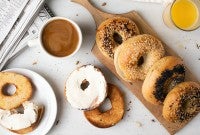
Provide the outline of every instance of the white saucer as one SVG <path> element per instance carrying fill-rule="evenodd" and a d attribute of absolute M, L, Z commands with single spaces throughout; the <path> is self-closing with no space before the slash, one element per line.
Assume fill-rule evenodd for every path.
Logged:
<path fill-rule="evenodd" d="M 32 71 L 25 69 L 16 68 L 12 69 L 4 70 L 6 71 L 10 71 L 21 74 L 29 78 L 34 86 L 34 91 L 31 101 L 35 102 L 35 103 L 40 105 L 40 104 L 44 106 L 44 113 L 42 118 L 39 124 L 36 129 L 29 133 L 27 134 L 30 135 L 44 135 L 48 133 L 48 132 L 52 127 L 55 121 L 57 113 L 57 101 L 54 92 L 52 88 L 49 84 L 43 77 L 36 73 Z M 2 133 L 5 135 L 10 135 L 11 133 L 10 131 L 0 126 L 0 133 Z"/>

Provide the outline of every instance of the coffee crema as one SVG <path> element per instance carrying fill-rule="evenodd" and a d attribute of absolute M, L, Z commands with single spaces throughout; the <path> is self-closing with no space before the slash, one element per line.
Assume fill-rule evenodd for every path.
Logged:
<path fill-rule="evenodd" d="M 42 39 L 43 47 L 44 47 L 46 51 L 55 56 L 62 57 L 67 56 L 73 53 L 76 49 L 78 45 L 79 39 L 78 33 L 75 27 L 72 23 L 65 20 L 60 19 L 58 20 L 54 20 L 46 25 L 42 33 Z"/>

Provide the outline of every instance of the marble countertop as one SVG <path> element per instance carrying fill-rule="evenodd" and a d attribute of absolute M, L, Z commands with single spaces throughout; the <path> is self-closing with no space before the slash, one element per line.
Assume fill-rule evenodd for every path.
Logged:
<path fill-rule="evenodd" d="M 124 134 L 141 135 L 165 135 L 169 134 L 166 130 L 133 94 L 119 82 L 119 80 L 103 65 L 95 57 L 91 52 L 93 46 L 95 41 L 95 29 L 96 29 L 94 21 L 90 13 L 83 7 L 67 0 L 48 0 L 47 3 L 56 16 L 63 16 L 71 19 L 78 23 L 81 28 L 83 35 L 83 43 L 77 54 L 66 60 L 59 60 L 51 58 L 42 52 L 38 45 L 34 48 L 30 48 L 21 54 L 10 63 L 6 68 L 15 68 L 13 67 L 26 68 L 35 71 L 44 77 L 52 86 L 56 95 L 58 103 L 58 112 L 55 124 L 49 132 L 48 135 L 72 135 L 76 134 L 89 135 L 100 135 L 104 134 L 109 135 L 120 135 Z M 66 102 L 64 95 L 64 87 L 66 79 L 70 73 L 72 71 L 77 67 L 86 64 L 93 64 L 101 68 L 106 77 L 107 81 L 118 85 L 125 95 L 126 109 L 124 118 L 116 125 L 110 128 L 104 129 L 97 128 L 91 125 L 85 118 L 82 111 L 72 108 L 69 103 Z M 137 11 L 157 33 L 164 42 L 176 52 L 179 56 L 183 58 L 187 66 L 196 77 L 200 80 L 200 48 L 197 46 L 200 45 L 200 29 L 190 32 L 169 29 L 163 22 L 162 17 L 162 13 L 165 6 L 163 4 L 145 3 L 136 2 L 132 0 L 91 0 L 92 4 L 103 11 L 111 13 L 124 13 L 133 10 Z M 199 126 L 200 122 L 200 115 L 199 115 L 193 119 L 193 120 L 177 133 L 177 135 L 186 135 L 190 134 L 195 135 L 200 134 L 200 130 Z M 106 5 L 102 6 L 105 1 Z"/>

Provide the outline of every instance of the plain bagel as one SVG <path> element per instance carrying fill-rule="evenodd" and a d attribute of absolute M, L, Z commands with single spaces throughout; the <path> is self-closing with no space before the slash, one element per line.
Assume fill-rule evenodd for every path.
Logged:
<path fill-rule="evenodd" d="M 0 108 L 2 109 L 6 109 L 8 110 L 16 108 L 21 105 L 24 101 L 26 101 L 30 99 L 32 95 L 32 85 L 29 79 L 26 77 L 22 75 L 16 73 L 8 72 L 0 72 L 0 79 L 1 77 L 0 86 Z M 7 85 L 11 85 L 10 84 L 15 86 L 16 88 L 16 90 L 14 94 L 12 95 L 8 95 L 4 93 L 4 90 Z"/>
<path fill-rule="evenodd" d="M 102 112 L 99 108 L 93 109 L 95 110 L 84 111 L 84 114 L 87 120 L 93 125 L 100 128 L 107 128 L 112 126 L 119 122 L 123 117 L 124 113 L 124 100 L 123 95 L 119 89 L 114 85 L 112 84 L 108 84 L 108 94 L 107 98 L 110 100 L 112 107 L 112 108 L 104 112 Z"/>

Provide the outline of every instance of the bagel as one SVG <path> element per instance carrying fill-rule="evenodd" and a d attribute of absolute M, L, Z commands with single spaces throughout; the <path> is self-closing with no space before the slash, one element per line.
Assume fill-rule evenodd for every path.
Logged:
<path fill-rule="evenodd" d="M 119 89 L 114 85 L 110 84 L 108 84 L 108 93 L 107 98 L 110 100 L 112 107 L 111 109 L 104 112 L 100 112 L 102 111 L 98 108 L 97 108 L 93 110 L 88 111 L 84 111 L 84 114 L 87 120 L 93 125 L 100 128 L 107 128 L 112 126 L 119 122 L 123 117 L 124 113 L 124 101 L 123 96 Z"/>
<path fill-rule="evenodd" d="M 163 111 L 162 114 L 165 119 L 170 122 L 177 123 L 182 123 L 187 122 L 196 115 L 200 112 L 200 86 L 198 83 L 194 82 L 184 82 L 182 83 L 181 83 L 176 86 L 169 92 L 164 101 Z"/>
<path fill-rule="evenodd" d="M 25 101 L 22 105 L 23 105 L 23 113 L 19 113 L 20 111 L 20 109 L 6 110 L 1 110 L 0 108 L 0 124 L 7 129 L 8 129 L 13 132 L 23 134 L 30 132 L 37 126 L 42 116 L 43 112 L 43 107 L 40 107 L 34 103 L 29 101 Z"/>
<path fill-rule="evenodd" d="M 0 79 L 1 77 L 0 86 L 0 108 L 6 110 L 8 110 L 16 108 L 22 104 L 25 101 L 29 100 L 32 95 L 32 86 L 30 80 L 26 77 L 22 75 L 16 73 L 8 72 L 0 72 Z M 16 88 L 16 90 L 14 94 L 12 95 L 8 95 L 4 93 L 4 90 L 7 85 L 14 85 Z"/>
<path fill-rule="evenodd" d="M 179 58 L 174 56 L 168 56 L 164 57 L 155 63 L 150 69 L 143 83 L 142 88 L 142 93 L 144 98 L 151 103 L 156 105 L 157 104 L 162 104 L 166 96 L 171 89 L 178 84 L 184 81 L 185 77 L 185 67 L 184 67 L 182 59 Z"/>
<path fill-rule="evenodd" d="M 81 67 L 80 67 L 72 72 L 68 78 L 66 82 L 65 90 L 65 94 L 68 101 L 71 105 L 73 107 L 83 110 L 89 110 L 98 107 L 104 100 L 107 94 L 107 84 L 104 76 L 100 70 L 92 65 L 86 65 Z"/>
<path fill-rule="evenodd" d="M 114 18 L 110 18 L 101 23 L 97 30 L 96 35 L 96 42 L 99 49 L 105 57 L 113 59 L 115 49 L 126 40 L 131 37 L 136 35 L 140 34 L 139 30 L 137 26 L 133 21 L 128 18 L 122 17 L 112 17 Z"/>
<path fill-rule="evenodd" d="M 124 42 L 121 46 L 116 49 L 114 57 L 114 64 L 116 71 L 120 77 L 126 81 L 130 82 L 134 82 L 140 80 L 144 80 L 146 76 L 147 73 L 153 64 L 164 56 L 165 52 L 164 48 L 162 44 L 158 39 L 151 35 L 145 34 L 141 35 L 138 35 L 130 38 Z"/>

